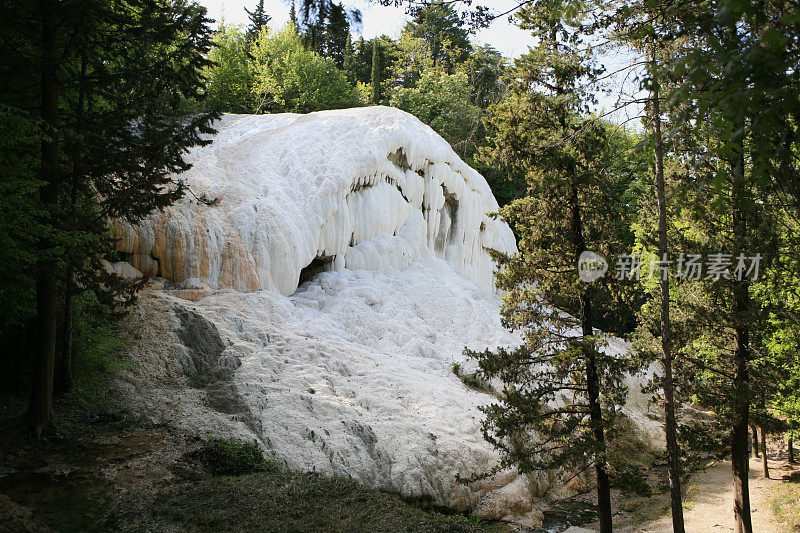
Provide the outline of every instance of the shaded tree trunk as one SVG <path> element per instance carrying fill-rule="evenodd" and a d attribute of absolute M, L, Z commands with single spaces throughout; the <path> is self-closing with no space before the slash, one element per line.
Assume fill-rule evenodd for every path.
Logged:
<path fill-rule="evenodd" d="M 665 435 L 669 474 L 671 510 L 673 530 L 676 533 L 684 533 L 684 523 L 680 477 L 679 450 L 677 440 L 677 426 L 674 407 L 674 390 L 672 368 L 672 342 L 671 338 L 669 276 L 662 272 L 660 283 L 660 293 L 661 337 L 663 356 L 662 360 L 664 372 L 663 381 L 665 420 Z M 668 236 L 663 161 L 663 150 L 661 130 L 659 90 L 657 84 L 650 93 L 653 110 L 653 123 L 654 155 L 658 209 L 659 256 L 665 261 L 668 255 Z M 651 73 L 656 73 L 656 55 L 654 47 L 652 52 L 651 65 Z"/>
<path fill-rule="evenodd" d="M 756 426 L 752 426 L 752 455 L 756 458 L 760 458 L 759 447 L 758 431 Z"/>
<path fill-rule="evenodd" d="M 748 314 L 750 307 L 749 283 L 745 278 L 733 281 L 733 320 L 735 343 L 733 358 L 733 390 L 731 448 L 732 471 L 734 486 L 734 509 L 737 533 L 753 533 L 749 495 L 749 455 L 748 451 L 750 394 L 748 365 L 750 357 Z M 731 199 L 733 208 L 733 239 L 736 252 L 744 251 L 748 231 L 744 174 L 744 151 L 743 140 L 739 139 L 737 154 L 731 164 L 733 182 Z"/>
<path fill-rule="evenodd" d="M 795 459 L 793 445 L 793 439 L 791 436 L 788 438 L 787 447 L 787 459 L 790 464 L 794 464 L 795 463 Z"/>
<path fill-rule="evenodd" d="M 75 290 L 74 275 L 73 268 L 69 267 L 67 275 L 67 282 L 64 311 L 64 331 L 62 349 L 61 369 L 62 379 L 61 383 L 62 387 L 62 392 L 66 393 L 71 391 L 73 387 L 73 361 L 74 321 L 74 308 Z"/>
<path fill-rule="evenodd" d="M 40 437 L 52 419 L 53 378 L 56 344 L 57 302 L 57 267 L 54 260 L 45 256 L 44 261 L 39 265 L 36 282 L 37 316 L 37 340 L 30 406 L 28 413 L 29 431 L 34 438 Z M 58 194 L 57 168 L 58 164 L 57 118 L 58 114 L 58 91 L 56 74 L 57 58 L 57 26 L 55 8 L 49 0 L 41 0 L 40 5 L 42 17 L 41 80 L 41 116 L 46 129 L 41 146 L 41 177 L 44 184 L 40 192 L 41 200 L 45 207 L 54 210 L 57 202 Z M 41 242 L 41 249 L 46 254 L 52 243 Z"/>
<path fill-rule="evenodd" d="M 766 443 L 766 433 L 762 427 L 761 432 L 761 449 L 763 464 L 763 472 L 764 478 L 769 479 L 770 475 L 769 474 L 768 457 Z"/>
<path fill-rule="evenodd" d="M 87 93 L 86 81 L 88 64 L 86 42 L 81 42 L 82 47 L 80 52 L 81 64 L 78 99 L 75 112 L 78 137 L 76 143 L 74 157 L 74 164 L 70 194 L 71 220 L 72 230 L 77 226 L 78 211 L 78 185 L 83 178 L 82 151 L 83 136 L 86 130 L 84 113 Z M 75 300 L 77 289 L 75 281 L 75 267 L 71 264 L 67 269 L 64 312 L 64 333 L 62 341 L 62 357 L 61 361 L 62 387 L 62 392 L 71 392 L 73 385 L 73 359 Z"/>
<path fill-rule="evenodd" d="M 587 393 L 589 405 L 590 426 L 595 443 L 595 465 L 598 501 L 598 515 L 601 533 L 610 533 L 613 528 L 611 503 L 610 498 L 610 481 L 607 470 L 605 437 L 603 427 L 602 410 L 600 402 L 600 381 L 597 369 L 597 354 L 595 346 L 587 344 L 584 339 L 583 348 L 586 362 Z M 578 199 L 577 189 L 573 186 L 571 198 L 572 212 L 572 225 L 575 259 L 575 265 L 577 266 L 580 255 L 585 249 L 585 241 L 583 236 L 580 206 Z M 593 329 L 591 291 L 587 290 L 582 293 L 580 300 L 580 314 L 583 339 L 590 337 L 594 334 Z"/>

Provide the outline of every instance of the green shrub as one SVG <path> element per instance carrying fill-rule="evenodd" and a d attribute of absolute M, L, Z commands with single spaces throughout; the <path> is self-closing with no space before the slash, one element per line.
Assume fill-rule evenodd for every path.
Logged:
<path fill-rule="evenodd" d="M 73 384 L 69 397 L 88 409 L 104 411 L 115 408 L 116 402 L 110 393 L 109 382 L 114 374 L 124 369 L 130 369 L 134 365 L 121 359 L 120 355 L 130 342 L 129 338 L 121 334 L 119 317 L 111 306 L 100 302 L 92 292 L 79 294 L 75 299 L 75 326 L 72 361 Z M 57 363 L 59 371 L 63 363 L 60 359 Z"/>
<path fill-rule="evenodd" d="M 609 470 L 609 474 L 611 486 L 619 489 L 625 492 L 632 493 L 642 496 L 652 496 L 652 488 L 648 483 L 643 471 L 639 465 L 614 462 L 616 464 L 611 464 Z"/>
<path fill-rule="evenodd" d="M 653 490 L 648 481 L 648 475 L 656 458 L 656 453 L 648 442 L 644 439 L 634 423 L 625 415 L 618 413 L 614 420 L 614 424 L 607 432 L 607 449 L 608 471 L 612 487 L 618 488 L 624 492 L 645 496 L 652 496 Z"/>
<path fill-rule="evenodd" d="M 266 460 L 257 444 L 231 439 L 216 438 L 212 437 L 206 440 L 200 448 L 189 454 L 189 459 L 199 462 L 213 475 L 240 475 L 249 473 L 280 470 L 276 462 Z"/>

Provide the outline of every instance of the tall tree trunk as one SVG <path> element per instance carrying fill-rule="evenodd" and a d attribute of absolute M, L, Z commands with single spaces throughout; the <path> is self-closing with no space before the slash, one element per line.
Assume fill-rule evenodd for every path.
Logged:
<path fill-rule="evenodd" d="M 671 338 L 669 277 L 666 272 L 662 272 L 660 283 L 661 344 L 662 342 L 664 376 L 663 381 L 665 420 L 665 432 L 670 488 L 670 496 L 673 531 L 677 533 L 684 533 L 684 523 L 680 477 L 681 477 L 674 400 L 674 390 L 672 368 L 673 355 Z M 660 118 L 661 114 L 658 85 L 656 81 L 651 92 L 653 119 L 654 154 L 658 208 L 659 255 L 662 260 L 667 260 L 668 252 L 667 214 L 663 166 L 663 150 Z M 657 70 L 655 46 L 653 48 L 651 62 L 651 75 L 655 76 Z"/>
<path fill-rule="evenodd" d="M 85 133 L 85 119 L 84 114 L 87 92 L 86 81 L 88 65 L 86 42 L 82 42 L 80 51 L 81 63 L 78 98 L 76 106 L 76 128 L 78 133 L 73 156 L 73 173 L 70 193 L 71 219 L 70 229 L 74 230 L 77 225 L 78 186 L 83 177 L 82 161 L 83 157 L 82 149 L 83 137 Z M 71 264 L 67 269 L 64 314 L 64 332 L 62 346 L 61 370 L 62 374 L 62 392 L 68 392 L 72 390 L 73 384 L 73 353 L 74 331 L 74 304 L 77 287 L 75 281 L 75 267 Z"/>
<path fill-rule="evenodd" d="M 768 457 L 766 443 L 766 432 L 762 426 L 761 433 L 761 450 L 763 462 L 763 474 L 765 478 L 769 479 L 770 475 L 769 474 Z"/>
<path fill-rule="evenodd" d="M 62 380 L 62 392 L 66 393 L 71 391 L 73 387 L 73 364 L 74 318 L 74 302 L 75 294 L 74 269 L 69 266 L 67 274 L 67 283 L 64 310 L 64 332 L 63 337 L 61 366 Z"/>
<path fill-rule="evenodd" d="M 756 426 L 752 426 L 752 453 L 755 458 L 760 458 L 759 447 L 758 431 Z"/>
<path fill-rule="evenodd" d="M 733 280 L 733 320 L 735 343 L 733 358 L 733 395 L 731 445 L 732 472 L 734 485 L 734 508 L 737 533 L 752 533 L 752 526 L 748 484 L 749 466 L 748 445 L 750 392 L 748 367 L 750 356 L 748 313 L 750 309 L 749 282 L 743 277 L 739 280 Z M 744 176 L 744 140 L 738 139 L 738 152 L 731 165 L 732 169 L 733 244 L 736 251 L 734 257 L 745 250 L 748 230 Z"/>
<path fill-rule="evenodd" d="M 580 300 L 580 313 L 582 332 L 584 339 L 583 347 L 586 363 L 587 394 L 589 405 L 590 424 L 596 448 L 595 457 L 595 465 L 598 501 L 598 514 L 601 533 L 610 533 L 613 528 L 610 494 L 610 482 L 607 470 L 606 453 L 606 448 L 600 399 L 600 380 L 597 368 L 597 352 L 595 346 L 587 343 L 585 339 L 594 335 L 592 313 L 591 293 L 588 289 L 582 293 Z M 577 188 L 573 186 L 572 193 L 572 227 L 574 242 L 575 264 L 577 268 L 580 255 L 585 249 L 585 241 L 583 236 L 581 214 L 578 199 Z"/>
<path fill-rule="evenodd" d="M 40 437 L 52 419 L 53 376 L 56 344 L 57 302 L 57 267 L 52 258 L 47 258 L 39 265 L 36 282 L 37 306 L 37 339 L 31 397 L 28 415 L 30 433 L 35 438 Z M 41 177 L 44 184 L 39 195 L 44 205 L 54 211 L 58 196 L 57 166 L 58 162 L 57 120 L 58 110 L 58 91 L 56 75 L 56 54 L 57 38 L 55 6 L 48 0 L 41 0 L 40 5 L 42 17 L 41 80 L 41 118 L 47 129 L 42 139 L 41 154 Z M 47 253 L 52 243 L 42 242 L 42 251 Z"/>
<path fill-rule="evenodd" d="M 791 436 L 788 438 L 787 447 L 787 452 L 788 458 L 787 456 L 788 463 L 793 464 L 795 463 L 794 451 L 793 446 L 793 439 Z"/>

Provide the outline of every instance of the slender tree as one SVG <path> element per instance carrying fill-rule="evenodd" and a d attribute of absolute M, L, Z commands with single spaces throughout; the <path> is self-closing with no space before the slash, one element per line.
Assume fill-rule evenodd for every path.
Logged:
<path fill-rule="evenodd" d="M 380 104 L 382 97 L 382 89 L 381 85 L 382 79 L 382 68 L 381 47 L 380 42 L 376 37 L 372 42 L 372 55 L 371 78 L 371 102 L 375 105 Z"/>
<path fill-rule="evenodd" d="M 523 472 L 590 467 L 594 469 L 601 531 L 612 531 L 609 469 L 606 431 L 615 427 L 615 408 L 624 400 L 626 390 L 621 383 L 625 359 L 604 353 L 602 337 L 595 332 L 599 317 L 624 307 L 619 287 L 604 277 L 583 280 L 578 276 L 580 263 L 591 249 L 607 257 L 622 253 L 628 233 L 622 221 L 626 207 L 620 200 L 626 185 L 612 155 L 610 135 L 601 122 L 580 114 L 585 105 L 578 81 L 596 72 L 578 53 L 559 43 L 547 40 L 517 61 L 510 77 L 515 82 L 511 97 L 490 108 L 491 147 L 484 154 L 493 162 L 516 168 L 526 173 L 529 194 L 502 208 L 501 214 L 519 234 L 519 255 L 499 257 L 498 286 L 508 291 L 502 312 L 505 326 L 523 332 L 524 344 L 516 350 L 489 350 L 473 354 L 484 378 L 497 378 L 504 384 L 496 403 L 485 408 L 484 435 L 504 456 L 500 467 L 514 465 Z"/>

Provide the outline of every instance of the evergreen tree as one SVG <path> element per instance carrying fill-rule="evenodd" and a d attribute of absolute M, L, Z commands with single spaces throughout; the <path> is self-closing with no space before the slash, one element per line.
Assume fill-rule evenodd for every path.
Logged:
<path fill-rule="evenodd" d="M 29 420 L 32 435 L 41 435 L 51 420 L 59 300 L 68 286 L 78 286 L 110 301 L 128 301 L 137 287 L 122 283 L 102 269 L 100 259 L 114 246 L 107 223 L 113 218 L 125 218 L 133 222 L 181 197 L 186 187 L 172 176 L 190 167 L 182 158 L 186 148 L 205 143 L 198 134 L 211 132 L 209 125 L 215 115 L 187 113 L 186 104 L 199 97 L 203 81 L 201 70 L 209 64 L 207 55 L 211 47 L 211 33 L 204 9 L 196 4 L 159 1 L 46 0 L 35 6 L 17 10 L 15 27 L 0 29 L 16 46 L 9 47 L 0 82 L 0 102 L 16 117 L 37 117 L 43 128 L 35 166 L 41 169 L 28 202 L 36 206 L 37 222 L 42 228 L 35 246 L 36 348 Z M 40 98 L 30 98 L 30 86 L 37 86 Z M 14 67 L 23 63 L 34 67 L 14 71 Z"/>
<path fill-rule="evenodd" d="M 427 2 L 411 8 L 412 20 L 404 27 L 403 32 L 415 37 L 423 39 L 428 45 L 434 65 L 444 68 L 446 72 L 452 74 L 456 65 L 466 59 L 471 48 L 468 36 L 468 31 L 458 13 L 451 2 L 439 0 L 433 2 Z"/>
<path fill-rule="evenodd" d="M 297 31 L 299 31 L 299 22 L 297 16 L 295 4 L 294 0 L 292 0 L 289 17 L 289 22 L 294 26 Z"/>
<path fill-rule="evenodd" d="M 259 0 L 259 1 L 254 11 L 249 11 L 246 7 L 245 10 L 251 22 L 247 29 L 246 35 L 246 39 L 248 43 L 253 41 L 267 25 L 272 18 L 265 11 L 264 4 L 264 0 Z"/>
<path fill-rule="evenodd" d="M 355 85 L 357 80 L 356 73 L 356 55 L 351 34 L 348 32 L 345 46 L 343 52 L 342 70 L 346 73 L 351 84 Z"/>
<path fill-rule="evenodd" d="M 503 454 L 500 467 L 515 466 L 523 472 L 552 470 L 573 471 L 595 465 L 601 531 L 611 531 L 610 486 L 606 431 L 614 427 L 617 409 L 627 392 L 622 384 L 625 358 L 604 353 L 602 336 L 595 334 L 599 316 L 626 307 L 623 290 L 606 276 L 588 283 L 579 278 L 578 265 L 587 250 L 609 257 L 622 254 L 633 239 L 623 221 L 629 208 L 623 200 L 628 178 L 618 166 L 609 131 L 600 121 L 580 115 L 586 103 L 578 81 L 595 74 L 576 52 L 544 40 L 539 47 L 517 60 L 510 79 L 515 80 L 510 97 L 490 108 L 490 147 L 483 152 L 489 160 L 525 172 L 529 193 L 499 210 L 502 217 L 512 225 L 518 236 L 519 254 L 499 257 L 498 286 L 507 291 L 502 312 L 504 325 L 523 334 L 524 344 L 514 350 L 501 349 L 475 353 L 483 377 L 502 381 L 497 403 L 485 407 L 484 436 Z"/>
<path fill-rule="evenodd" d="M 323 55 L 333 60 L 338 68 L 343 68 L 348 46 L 351 46 L 350 27 L 346 10 L 341 2 L 337 4 L 331 4 L 325 26 L 325 43 Z"/>
<path fill-rule="evenodd" d="M 372 40 L 372 55 L 371 78 L 371 100 L 372 104 L 376 105 L 380 104 L 382 97 L 382 89 L 381 85 L 382 81 L 382 70 L 383 66 L 380 42 L 377 38 Z"/>

